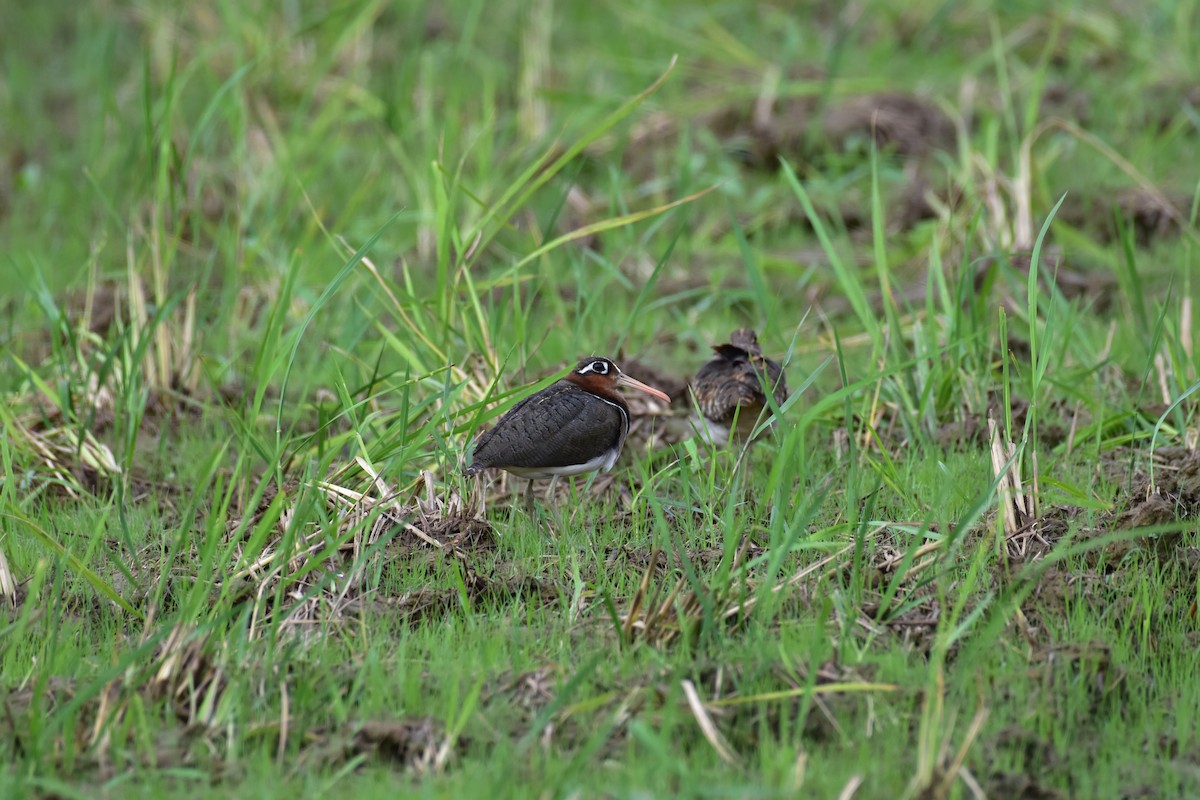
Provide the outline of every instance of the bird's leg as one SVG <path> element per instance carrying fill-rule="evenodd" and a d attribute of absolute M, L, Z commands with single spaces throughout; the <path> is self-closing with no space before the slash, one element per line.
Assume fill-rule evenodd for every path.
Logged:
<path fill-rule="evenodd" d="M 553 505 L 553 501 L 554 491 L 561 476 L 555 474 L 550 481 L 545 494 L 545 499 L 548 505 Z"/>
<path fill-rule="evenodd" d="M 534 481 L 532 478 L 528 480 L 527 489 L 525 496 L 525 505 L 527 512 L 532 512 L 534 507 L 533 502 L 533 489 Z"/>
<path fill-rule="evenodd" d="M 576 517 L 584 503 L 577 502 L 580 496 L 578 485 L 576 478 L 572 475 L 571 480 L 571 498 L 572 496 L 570 522 L 573 526 Z M 595 472 L 585 481 L 585 493 L 595 478 Z"/>

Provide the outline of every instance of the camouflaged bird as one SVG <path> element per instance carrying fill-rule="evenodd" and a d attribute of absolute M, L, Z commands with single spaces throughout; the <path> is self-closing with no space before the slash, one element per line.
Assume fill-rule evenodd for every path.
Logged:
<path fill-rule="evenodd" d="M 713 446 L 724 447 L 732 437 L 742 440 L 749 438 L 764 412 L 768 415 L 772 414 L 765 390 L 771 392 L 776 406 L 782 405 L 788 396 L 786 379 L 779 364 L 763 355 L 754 330 L 744 328 L 733 331 L 728 343 L 713 346 L 716 356 L 701 367 L 692 381 L 691 391 L 701 415 L 695 422 L 702 437 Z"/>

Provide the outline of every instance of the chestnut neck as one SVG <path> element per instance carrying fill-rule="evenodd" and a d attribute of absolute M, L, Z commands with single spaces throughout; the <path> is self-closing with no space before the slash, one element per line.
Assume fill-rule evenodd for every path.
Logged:
<path fill-rule="evenodd" d="M 576 371 L 566 376 L 565 380 L 580 389 L 610 402 L 617 404 L 628 413 L 628 406 L 624 398 L 616 388 L 616 380 L 612 376 L 592 374 L 586 375 L 579 375 Z"/>

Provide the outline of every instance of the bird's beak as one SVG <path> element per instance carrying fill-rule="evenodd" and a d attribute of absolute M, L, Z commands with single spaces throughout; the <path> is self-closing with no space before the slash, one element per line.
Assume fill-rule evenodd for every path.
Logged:
<path fill-rule="evenodd" d="M 669 396 L 663 392 L 647 385 L 620 372 L 616 381 L 618 385 L 621 385 L 644 392 L 660 399 L 669 404 L 671 401 Z"/>

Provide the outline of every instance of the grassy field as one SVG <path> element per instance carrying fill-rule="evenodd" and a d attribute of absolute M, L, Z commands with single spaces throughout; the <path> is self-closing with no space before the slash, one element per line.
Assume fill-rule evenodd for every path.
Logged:
<path fill-rule="evenodd" d="M 1087 798 L 1200 797 L 1200 537 L 1199 383 L 1200 2 L 1113 3 L 847 3 L 526 2 L 51 3 L 12 6 L 0 34 L 0 425 L 0 797 L 205 796 Z M 672 394 L 670 409 L 635 403 L 633 431 L 615 470 L 592 480 L 563 481 L 526 510 L 521 480 L 461 476 L 472 435 L 586 354 L 611 355 L 629 374 Z M 692 435 L 687 381 L 737 326 L 753 326 L 793 388 L 777 425 L 760 444 L 711 452 Z"/>

